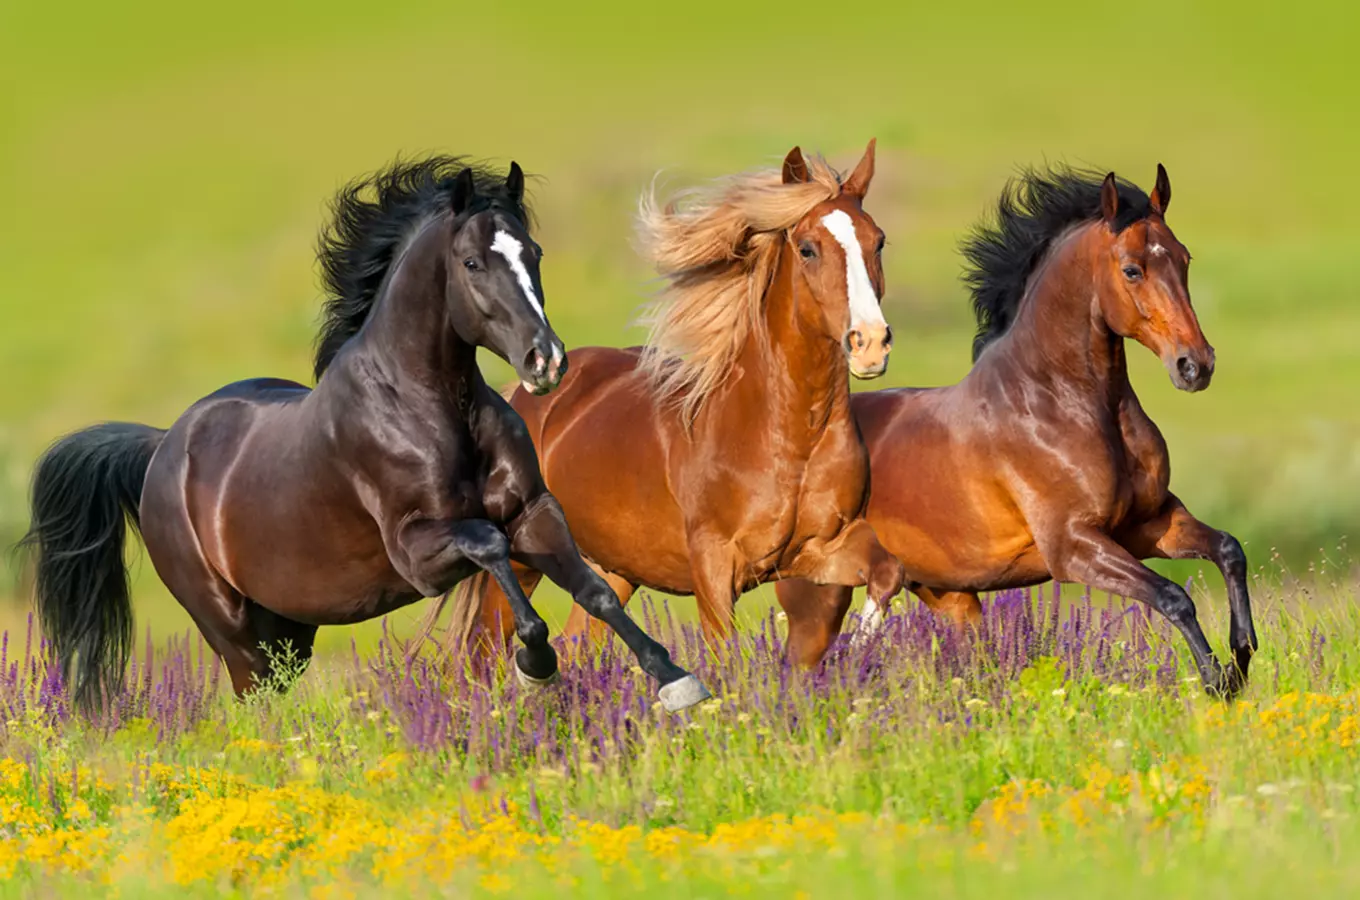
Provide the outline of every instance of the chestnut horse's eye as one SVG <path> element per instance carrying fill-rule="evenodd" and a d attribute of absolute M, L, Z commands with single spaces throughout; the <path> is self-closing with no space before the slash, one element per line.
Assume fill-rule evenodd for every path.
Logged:
<path fill-rule="evenodd" d="M 816 249 L 810 242 L 805 242 L 800 245 L 799 251 L 801 256 L 805 259 L 811 259 L 815 258 L 817 254 Z"/>
<path fill-rule="evenodd" d="M 1142 276 L 1142 271 L 1138 266 L 1130 265 L 1123 268 L 1123 273 L 1129 281 L 1135 281 Z"/>
<path fill-rule="evenodd" d="M 467 258 L 462 262 L 465 268 L 471 271 L 475 271 L 479 268 L 475 259 L 471 258 Z"/>

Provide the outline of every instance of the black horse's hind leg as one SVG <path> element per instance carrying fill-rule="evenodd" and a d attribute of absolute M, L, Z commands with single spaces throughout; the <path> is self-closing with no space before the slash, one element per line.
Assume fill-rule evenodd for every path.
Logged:
<path fill-rule="evenodd" d="M 1228 593 L 1230 612 L 1230 642 L 1236 666 L 1245 680 L 1251 659 L 1258 645 L 1249 598 L 1246 557 L 1239 542 L 1229 533 L 1217 530 L 1196 519 L 1175 496 L 1171 496 L 1157 516 L 1134 529 L 1127 535 L 1121 535 L 1121 542 L 1136 556 L 1143 558 L 1153 557 L 1175 559 L 1196 558 L 1211 561 L 1222 573 Z"/>
<path fill-rule="evenodd" d="M 673 663 L 666 648 L 646 634 L 626 612 L 619 599 L 601 576 L 592 570 L 582 557 L 570 533 L 560 506 L 552 495 L 544 494 L 517 524 L 513 540 L 513 553 L 517 561 L 532 567 L 569 592 L 573 598 L 589 615 L 604 622 L 621 638 L 637 658 L 643 671 L 661 684 L 661 701 L 671 712 L 691 706 L 709 697 L 709 693 L 695 677 Z M 516 592 L 507 591 L 513 608 L 518 586 L 512 579 Z"/>
<path fill-rule="evenodd" d="M 252 630 L 257 638 L 265 657 L 266 668 L 265 675 L 276 688 L 284 690 L 306 670 L 312 657 L 317 626 L 300 623 L 279 615 L 251 600 L 247 599 L 248 616 Z M 280 676 L 287 678 L 286 682 L 277 681 Z"/>
<path fill-rule="evenodd" d="M 557 656 L 549 641 L 549 627 L 533 608 L 517 581 L 509 561 L 510 541 L 494 523 L 486 519 L 426 520 L 409 523 L 400 531 L 399 542 L 405 558 L 397 568 L 410 582 L 428 596 L 437 596 L 449 590 L 478 567 L 493 576 L 510 601 L 516 633 L 524 646 L 516 655 L 517 669 L 532 682 L 547 682 L 556 675 L 558 668 Z"/>

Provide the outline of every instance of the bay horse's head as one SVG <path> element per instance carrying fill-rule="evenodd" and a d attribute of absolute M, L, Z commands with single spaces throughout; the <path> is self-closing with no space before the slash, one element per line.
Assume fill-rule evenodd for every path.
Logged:
<path fill-rule="evenodd" d="M 447 295 L 450 319 L 459 336 L 468 343 L 487 348 L 514 367 L 526 390 L 541 395 L 555 388 L 568 368 L 563 345 L 546 319 L 540 273 L 541 249 L 531 237 L 522 216 L 525 181 L 520 165 L 512 161 L 505 185 L 506 203 L 478 195 L 472 169 L 466 167 L 453 182 L 451 200 L 454 219 L 446 255 Z"/>
<path fill-rule="evenodd" d="M 1096 277 L 1104 319 L 1115 334 L 1136 340 L 1159 356 L 1177 389 L 1194 392 L 1208 387 L 1214 371 L 1215 353 L 1202 332 L 1191 303 L 1188 286 L 1188 267 L 1191 257 L 1164 220 L 1171 193 L 1167 171 L 1159 164 L 1146 215 L 1121 227 L 1119 192 L 1114 173 L 1107 175 L 1101 189 L 1101 213 L 1106 227 L 1102 229 L 1102 248 L 1098 254 Z"/>
<path fill-rule="evenodd" d="M 852 375 L 863 380 L 878 377 L 886 371 L 893 335 L 881 312 L 880 301 L 885 286 L 881 258 L 885 235 L 861 206 L 874 175 L 875 141 L 871 141 L 859 163 L 843 184 L 840 194 L 816 205 L 787 232 L 797 257 L 795 264 L 821 312 L 826 334 L 844 348 Z M 812 178 L 799 146 L 790 151 L 783 163 L 782 179 L 785 184 L 804 183 Z"/>

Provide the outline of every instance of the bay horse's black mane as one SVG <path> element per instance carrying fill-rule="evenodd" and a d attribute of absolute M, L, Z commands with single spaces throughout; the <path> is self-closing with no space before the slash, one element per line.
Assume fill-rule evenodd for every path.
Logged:
<path fill-rule="evenodd" d="M 994 218 L 977 225 L 961 245 L 966 264 L 963 280 L 972 295 L 972 304 L 978 327 L 972 350 L 975 362 L 985 347 L 1009 329 L 1027 286 L 1027 282 L 1054 239 L 1074 224 L 1100 217 L 1103 173 L 1054 165 L 1043 170 L 1025 169 L 1002 190 Z M 1119 231 L 1148 215 L 1149 197 L 1135 185 L 1120 178 L 1117 182 L 1120 203 L 1115 226 Z"/>
<path fill-rule="evenodd" d="M 314 373 L 318 380 L 343 345 L 360 330 L 377 298 L 387 273 L 403 245 L 421 221 L 450 210 L 452 187 L 457 176 L 464 170 L 472 170 L 476 198 L 473 208 L 459 212 L 473 212 L 490 207 L 500 208 L 516 217 L 527 229 L 531 226 L 531 214 L 526 204 L 516 204 L 506 190 L 504 176 L 460 157 L 439 155 L 411 161 L 398 160 L 385 168 L 355 180 L 340 189 L 331 203 L 332 220 L 319 236 L 317 250 L 325 295 L 321 327 L 315 350 Z"/>

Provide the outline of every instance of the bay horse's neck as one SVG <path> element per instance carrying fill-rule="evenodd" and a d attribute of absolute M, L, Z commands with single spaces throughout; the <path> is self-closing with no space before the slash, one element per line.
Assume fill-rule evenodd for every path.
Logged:
<path fill-rule="evenodd" d="M 479 379 L 475 347 L 461 339 L 451 323 L 445 298 L 447 275 L 441 249 L 447 242 L 448 221 L 444 219 L 427 224 L 393 263 L 393 270 L 357 340 L 362 342 L 358 350 L 392 378 L 422 386 L 439 395 L 458 395 L 462 385 L 474 383 Z"/>
<path fill-rule="evenodd" d="M 988 354 L 999 364 L 1019 368 L 1027 379 L 1071 388 L 1095 401 L 1117 407 L 1129 385 L 1124 340 L 1109 328 L 1102 313 L 1090 242 L 1094 238 L 1091 225 L 1078 226 L 1056 241 L 1032 276 L 1011 328 L 999 340 L 998 353 Z"/>
<path fill-rule="evenodd" d="M 762 305 L 764 319 L 753 329 L 737 361 L 742 374 L 734 386 L 746 409 L 752 410 L 751 423 L 794 439 L 806 438 L 814 441 L 838 413 L 849 422 L 848 364 L 842 347 L 827 336 L 822 315 L 810 290 L 794 262 L 794 255 L 787 244 L 781 249 L 780 258 Z"/>

